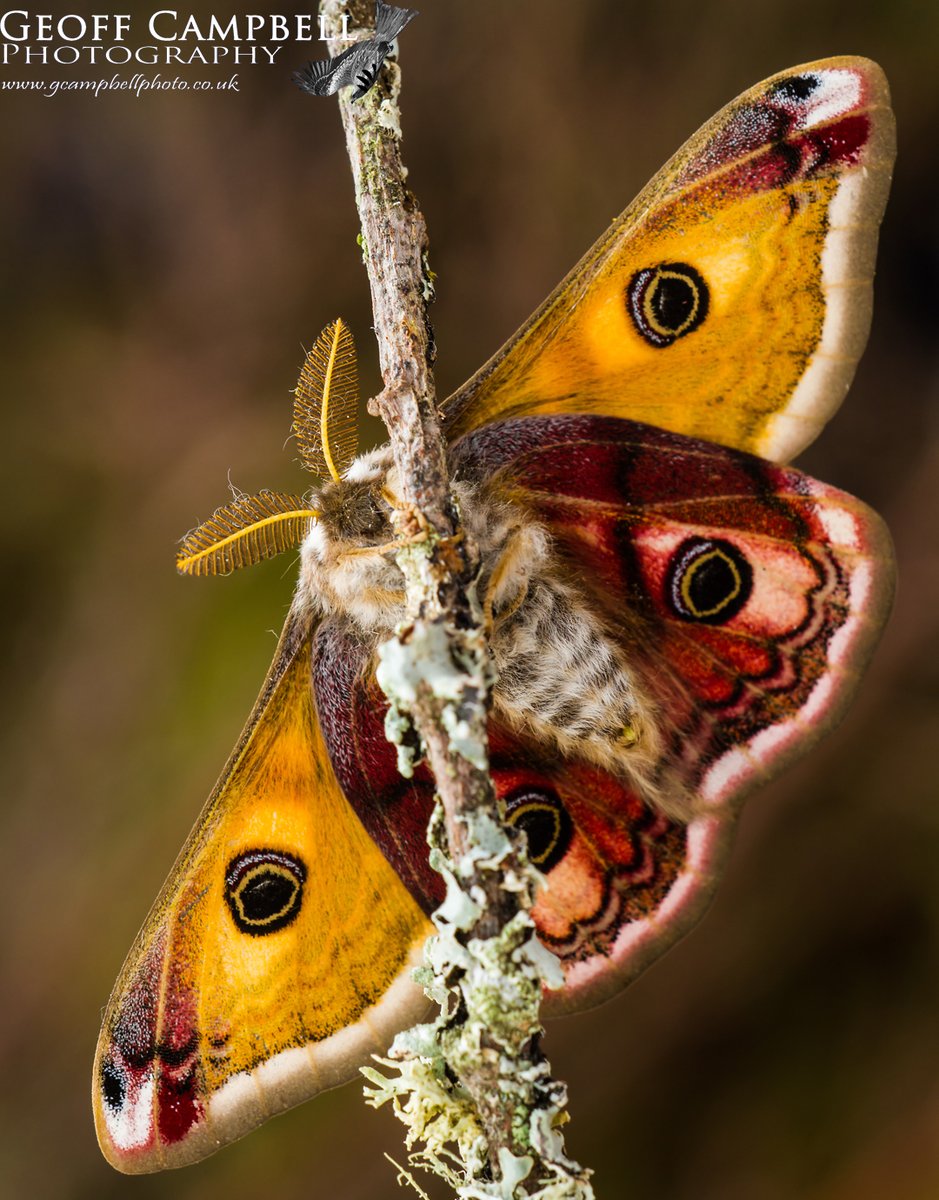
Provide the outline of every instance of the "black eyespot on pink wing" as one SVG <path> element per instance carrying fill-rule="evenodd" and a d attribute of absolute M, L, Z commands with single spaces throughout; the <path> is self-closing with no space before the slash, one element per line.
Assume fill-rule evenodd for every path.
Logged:
<path fill-rule="evenodd" d="M 562 859 L 570 844 L 573 833 L 573 823 L 559 796 L 551 789 L 525 789 L 509 794 L 505 799 L 507 824 L 523 831 L 527 837 L 528 854 L 531 862 L 543 872 L 549 871 Z"/>
<path fill-rule="evenodd" d="M 697 329 L 707 317 L 709 306 L 709 290 L 700 273 L 693 267 L 684 263 L 662 263 L 655 266 L 641 269 L 634 274 L 626 290 L 626 303 L 629 314 L 640 336 L 655 348 L 664 348 Z"/>
<path fill-rule="evenodd" d="M 752 567 L 740 549 L 727 540 L 692 537 L 685 540 L 672 555 L 665 578 L 666 604 L 675 615 L 685 621 L 714 625 L 725 624 L 740 612 L 751 595 L 753 582 Z"/>
<path fill-rule="evenodd" d="M 230 862 L 225 874 L 225 899 L 235 925 L 241 932 L 254 936 L 264 936 L 284 928 L 291 924 L 299 914 L 307 872 L 304 864 L 298 857 L 283 851 L 258 849 L 241 854 Z"/>

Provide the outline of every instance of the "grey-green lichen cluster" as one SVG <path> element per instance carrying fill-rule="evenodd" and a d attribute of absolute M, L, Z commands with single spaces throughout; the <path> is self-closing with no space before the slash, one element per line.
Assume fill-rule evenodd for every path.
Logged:
<path fill-rule="evenodd" d="M 446 880 L 446 898 L 432 917 L 438 934 L 429 941 L 418 980 L 441 1009 L 436 1020 L 398 1035 L 386 1059 L 378 1060 L 387 1072 L 366 1068 L 368 1102 L 377 1107 L 389 1102 L 407 1128 L 406 1142 L 411 1163 L 443 1177 L 461 1200 L 513 1200 L 516 1196 L 548 1200 L 593 1200 L 588 1174 L 565 1155 L 561 1129 L 566 1120 L 566 1087 L 551 1078 L 549 1064 L 530 1048 L 541 1032 L 539 1006 L 543 987 L 559 987 L 563 980 L 559 963 L 537 940 L 529 910 L 541 878 L 512 844 L 504 829 L 484 812 L 467 817 L 468 850 L 456 864 L 446 857 L 443 812 L 438 804 L 430 828 L 431 862 Z M 517 894 L 523 905 L 509 923 L 493 937 L 472 936 L 485 912 L 481 888 L 468 883 L 482 870 L 503 871 L 502 886 Z M 459 1082 L 484 1073 L 492 1080 L 488 1103 L 511 1117 L 513 1145 L 518 1153 L 500 1146 L 495 1172 L 481 1114 L 468 1089 Z"/>
<path fill-rule="evenodd" d="M 378 647 L 377 682 L 390 702 L 385 721 L 385 736 L 397 747 L 399 772 L 407 779 L 412 775 L 417 744 L 410 717 L 422 688 L 437 702 L 451 750 L 484 772 L 489 764 L 484 701 L 492 683 L 488 654 L 481 634 L 470 629 L 455 638 L 442 614 L 398 628 L 396 635 Z M 429 529 L 421 539 L 409 539 L 395 557 L 406 581 L 408 598 L 417 609 L 422 599 L 435 592 L 434 557 L 441 539 Z M 474 595 L 470 600 L 478 608 Z"/>
<path fill-rule="evenodd" d="M 587 1173 L 565 1155 L 561 1129 L 566 1120 L 566 1088 L 553 1079 L 538 1046 L 541 1029 L 539 1010 L 543 990 L 564 984 L 559 961 L 538 942 L 530 908 L 545 881 L 496 815 L 482 806 L 461 810 L 454 819 L 462 825 L 459 858 L 450 856 L 443 804 L 438 802 L 429 828 L 430 862 L 446 881 L 445 899 L 432 917 L 437 933 L 428 942 L 418 980 L 441 1011 L 435 1021 L 400 1034 L 379 1069 L 366 1068 L 368 1102 L 377 1107 L 390 1102 L 407 1129 L 406 1142 L 411 1164 L 443 1177 L 461 1200 L 536 1198 L 543 1200 L 592 1200 Z M 414 620 L 379 648 L 378 682 L 390 702 L 385 732 L 397 746 L 401 773 L 411 776 L 418 743 L 409 718 L 418 703 L 430 703 L 447 735 L 449 751 L 483 773 L 488 767 L 486 696 L 493 683 L 492 670 L 481 631 L 455 630 L 442 615 Z M 433 559 L 439 541 L 430 530 L 425 538 L 413 540 L 397 555 L 410 595 L 433 594 Z M 493 1150 L 491 1129 L 504 1130 L 503 1143 Z M 500 928 L 493 909 L 513 914 Z M 471 587 L 468 599 L 478 619 L 479 606 Z"/>
<path fill-rule="evenodd" d="M 406 642 L 400 636 L 389 639 L 379 647 L 379 662 L 376 673 L 378 683 L 390 702 L 385 721 L 386 737 L 397 746 L 399 772 L 408 779 L 413 773 L 415 747 L 407 714 L 412 710 L 422 686 L 442 702 L 441 718 L 453 750 L 482 770 L 487 766 L 486 747 L 467 715 L 467 707 L 484 694 L 485 683 L 479 668 L 475 672 L 467 654 L 462 663 L 454 661 L 446 628 L 442 618 L 435 621 L 419 621 L 409 628 Z"/>

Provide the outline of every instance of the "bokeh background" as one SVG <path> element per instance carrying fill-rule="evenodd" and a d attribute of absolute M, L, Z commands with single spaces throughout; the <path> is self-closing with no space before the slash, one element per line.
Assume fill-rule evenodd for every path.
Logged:
<path fill-rule="evenodd" d="M 363 390 L 379 387 L 352 192 L 335 102 L 301 96 L 288 79 L 309 51 L 287 46 L 275 67 L 241 67 L 238 92 L 37 96 L 0 92 L 0 147 L 3 625 L 0 990 L 0 1196 L 41 1198 L 392 1197 L 399 1193 L 383 1152 L 402 1156 L 397 1123 L 364 1107 L 356 1085 L 316 1099 L 199 1166 L 142 1180 L 119 1177 L 98 1155 L 89 1104 L 91 1062 L 101 1009 L 126 951 L 240 728 L 263 676 L 292 587 L 293 564 L 280 560 L 227 580 L 181 580 L 172 569 L 175 540 L 238 487 L 300 489 L 306 481 L 285 438 L 302 350 L 335 315 L 348 319 L 359 338 Z M 571 1151 L 595 1168 L 598 1197 L 649 1200 L 933 1200 L 939 1193 L 939 456 L 939 167 L 939 7 L 924 0 L 792 0 L 781 6 L 745 0 L 518 0 L 428 1 L 403 38 L 405 148 L 413 185 L 428 218 L 437 283 L 438 393 L 446 395 L 499 346 L 681 141 L 724 102 L 769 73 L 827 54 L 862 53 L 881 61 L 893 86 L 901 152 L 882 239 L 872 340 L 847 403 L 800 465 L 865 499 L 885 515 L 896 538 L 901 586 L 895 615 L 849 719 L 817 752 L 750 802 L 723 889 L 703 926 L 612 1004 L 550 1026 L 546 1049 L 571 1089 Z M 225 78 L 231 71 L 191 67 L 186 78 Z M 196 3 L 197 15 L 239 11 Z"/>

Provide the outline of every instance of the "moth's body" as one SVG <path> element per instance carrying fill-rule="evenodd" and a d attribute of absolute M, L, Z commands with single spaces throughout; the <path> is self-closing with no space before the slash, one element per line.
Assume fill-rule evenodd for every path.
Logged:
<path fill-rule="evenodd" d="M 555 746 L 561 754 L 583 758 L 633 784 L 650 803 L 673 815 L 689 816 L 689 801 L 680 785 L 654 778 L 663 742 L 661 718 L 630 663 L 622 632 L 608 631 L 602 612 L 587 590 L 578 586 L 554 545 L 550 532 L 521 501 L 504 498 L 497 483 L 456 477 L 453 487 L 466 536 L 476 545 L 480 564 L 475 586 L 486 624 L 496 676 L 492 699 L 495 712 L 511 729 Z M 389 447 L 355 459 L 340 482 L 329 483 L 311 499 L 321 515 L 301 546 L 299 597 L 317 616 L 346 616 L 371 646 L 389 636 L 405 616 L 403 578 L 393 555 L 400 543 L 394 520 L 397 486 Z"/>
<path fill-rule="evenodd" d="M 782 72 L 734 100 L 683 147 L 515 337 L 443 406 L 455 497 L 480 564 L 475 585 L 498 675 L 488 730 L 494 788 L 547 882 L 532 912 L 539 936 L 563 964 L 564 988 L 545 998 L 552 1011 L 571 1011 L 616 993 L 699 920 L 722 872 L 742 798 L 840 720 L 890 609 L 894 578 L 889 535 L 862 502 L 784 465 L 811 441 L 842 399 L 868 333 L 874 253 L 894 155 L 894 131 L 885 79 L 874 63 L 846 56 Z M 269 673 L 247 725 L 120 973 L 102 1024 L 93 1080 L 96 1123 L 103 1151 L 118 1169 L 138 1173 L 198 1160 L 282 1109 L 346 1079 L 421 1014 L 425 998 L 410 977 L 444 892 L 425 845 L 435 783 L 421 763 L 405 781 L 384 730 L 388 705 L 375 680 L 375 647 L 405 615 L 395 549 L 414 531 L 392 520 L 399 491 L 387 448 L 355 458 L 356 367 L 351 333 L 337 320 L 309 352 L 295 395 L 294 430 L 303 464 L 325 482 L 308 498 L 267 492 L 236 498 L 185 538 L 176 563 L 184 574 L 219 574 L 301 546 L 300 582 Z M 310 87 L 329 90 L 353 56 L 312 70 Z M 380 23 L 405 16 L 379 5 Z"/>

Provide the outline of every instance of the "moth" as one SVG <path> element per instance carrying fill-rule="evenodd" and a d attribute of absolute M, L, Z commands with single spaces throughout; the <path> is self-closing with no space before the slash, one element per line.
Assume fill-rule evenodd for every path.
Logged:
<path fill-rule="evenodd" d="M 546 998 L 548 1013 L 594 1005 L 622 988 L 700 919 L 724 866 L 740 804 L 750 790 L 806 750 L 840 719 L 889 613 L 895 578 L 889 537 L 879 518 L 859 501 L 784 464 L 814 439 L 843 398 L 868 335 L 876 241 L 894 159 L 894 129 L 885 79 L 875 63 L 845 56 L 794 68 L 759 84 L 723 109 L 680 150 L 505 347 L 443 405 L 455 494 L 482 556 L 478 584 L 498 676 L 489 733 L 492 774 L 509 823 L 525 831 L 530 854 L 548 881 L 534 911 L 541 940 L 562 960 L 566 985 Z M 126 1173 L 197 1161 L 285 1108 L 343 1081 L 425 1011 L 421 989 L 411 980 L 442 885 L 428 866 L 425 836 L 434 783 L 422 766 L 405 780 L 382 727 L 386 704 L 374 681 L 375 649 L 402 614 L 402 580 L 394 561 L 396 477 L 387 448 L 357 456 L 347 407 L 357 391 L 352 337 L 340 321 L 325 331 L 308 360 L 296 392 L 295 427 L 303 462 L 322 478 L 308 496 L 241 496 L 185 539 L 178 564 L 190 574 L 216 574 L 299 545 L 300 579 L 272 665 L 241 738 L 126 960 L 105 1013 L 94 1067 L 93 1096 L 98 1139 L 109 1162 Z"/>

